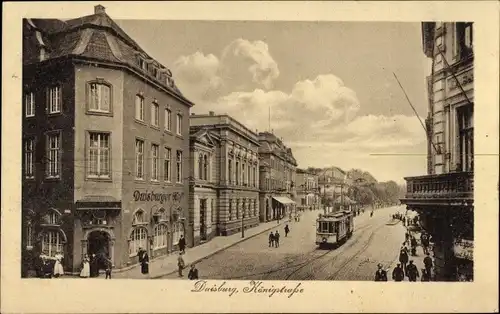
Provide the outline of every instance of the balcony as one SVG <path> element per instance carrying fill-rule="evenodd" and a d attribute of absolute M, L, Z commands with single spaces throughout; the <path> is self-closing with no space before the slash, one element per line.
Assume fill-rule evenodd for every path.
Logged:
<path fill-rule="evenodd" d="M 474 178 L 473 172 L 454 172 L 445 174 L 410 177 L 405 178 L 407 185 L 407 191 L 404 199 L 400 199 L 402 203 L 408 205 L 433 205 L 456 206 L 473 206 Z"/>

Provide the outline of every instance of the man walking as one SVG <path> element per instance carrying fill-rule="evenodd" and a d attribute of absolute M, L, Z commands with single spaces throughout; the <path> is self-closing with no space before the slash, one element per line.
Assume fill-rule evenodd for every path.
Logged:
<path fill-rule="evenodd" d="M 284 229 L 285 233 L 285 236 L 286 238 L 290 230 L 288 224 L 287 224 Z"/>
<path fill-rule="evenodd" d="M 387 272 L 383 269 L 383 265 L 382 264 L 378 264 L 378 269 L 375 274 L 375 281 L 388 281 L 387 278 Z"/>
<path fill-rule="evenodd" d="M 178 265 L 178 273 L 179 277 L 183 277 L 182 270 L 184 269 L 185 265 L 185 263 L 182 256 L 183 254 L 183 252 L 179 252 L 177 267 Z"/>
<path fill-rule="evenodd" d="M 402 247 L 400 253 L 399 257 L 399 261 L 401 264 L 404 272 L 407 273 L 407 265 L 409 258 L 407 251 L 404 247 Z"/>
<path fill-rule="evenodd" d="M 400 282 L 404 280 L 404 272 L 402 268 L 400 263 L 398 263 L 396 269 L 395 267 L 392 273 L 392 279 L 397 282 Z"/>
<path fill-rule="evenodd" d="M 422 247 L 423 249 L 424 254 L 428 254 L 429 240 L 429 239 L 426 233 L 422 233 L 420 238 Z"/>
<path fill-rule="evenodd" d="M 188 275 L 188 279 L 191 280 L 198 280 L 198 270 L 195 265 L 196 264 L 192 264 Z"/>
<path fill-rule="evenodd" d="M 179 250 L 183 253 L 185 253 L 185 249 L 186 243 L 185 239 L 183 235 L 181 235 L 179 241 L 178 246 L 179 244 Z"/>
<path fill-rule="evenodd" d="M 275 238 L 273 232 L 271 231 L 269 235 L 269 247 L 274 247 Z"/>
<path fill-rule="evenodd" d="M 432 258 L 430 257 L 429 253 L 426 253 L 426 256 L 423 261 L 425 268 L 426 271 L 429 276 L 430 277 L 431 277 L 433 264 Z"/>
<path fill-rule="evenodd" d="M 410 282 L 416 282 L 418 277 L 419 277 L 419 274 L 417 266 L 413 264 L 413 260 L 411 260 L 410 259 L 409 264 L 407 267 L 407 275 L 409 279 Z"/>
<path fill-rule="evenodd" d="M 274 238 L 275 244 L 276 249 L 278 247 L 279 247 L 280 234 L 279 234 L 278 230 L 276 230 Z"/>

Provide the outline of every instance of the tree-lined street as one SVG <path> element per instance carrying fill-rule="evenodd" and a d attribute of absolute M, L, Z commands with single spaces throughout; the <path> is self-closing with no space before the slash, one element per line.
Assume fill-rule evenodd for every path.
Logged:
<path fill-rule="evenodd" d="M 398 211 L 404 212 L 404 207 L 389 207 L 375 210 L 372 218 L 368 211 L 354 218 L 355 228 L 353 236 L 337 249 L 331 250 L 323 250 L 318 248 L 315 243 L 315 221 L 320 211 L 307 211 L 303 213 L 300 222 L 293 221 L 288 224 L 291 230 L 289 236 L 285 237 L 283 225 L 276 229 L 281 235 L 279 248 L 269 247 L 268 242 L 269 233 L 264 233 L 227 249 L 208 258 L 198 263 L 197 267 L 201 278 L 218 279 L 242 279 L 277 280 L 372 280 L 378 264 L 383 264 L 387 269 L 396 260 L 399 248 L 404 239 L 404 228 L 399 224 L 390 224 L 392 214 Z M 162 278 L 176 278 L 177 274 L 171 274 Z"/>

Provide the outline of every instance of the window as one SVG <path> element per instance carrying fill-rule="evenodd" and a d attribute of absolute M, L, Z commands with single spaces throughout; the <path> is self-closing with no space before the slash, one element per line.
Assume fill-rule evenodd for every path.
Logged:
<path fill-rule="evenodd" d="M 106 113 L 110 112 L 111 104 L 111 91 L 110 86 L 106 85 L 106 84 L 94 82 L 89 84 L 88 105 L 89 111 L 96 112 L 102 112 Z"/>
<path fill-rule="evenodd" d="M 151 168 L 152 173 L 151 176 L 151 180 L 156 181 L 158 181 L 159 177 L 159 173 L 158 169 L 159 163 L 158 157 L 159 159 L 159 146 L 154 144 L 152 144 L 151 149 L 152 165 L 151 163 L 152 169 Z"/>
<path fill-rule="evenodd" d="M 240 180 L 239 175 L 239 163 L 240 162 L 236 161 L 236 185 L 238 185 Z"/>
<path fill-rule="evenodd" d="M 167 108 L 166 110 L 165 108 L 165 127 L 164 125 L 165 130 L 170 131 L 171 131 L 172 117 L 171 110 Z"/>
<path fill-rule="evenodd" d="M 132 256 L 136 255 L 139 250 L 139 248 L 146 248 L 147 246 L 147 231 L 145 228 L 141 227 L 139 228 L 135 228 L 132 232 L 130 236 L 129 249 L 129 255 Z"/>
<path fill-rule="evenodd" d="M 59 133 L 55 134 L 51 134 L 47 136 L 48 140 L 48 146 L 47 144 L 48 151 L 47 156 L 48 154 L 48 159 L 47 176 L 50 178 L 59 177 L 60 173 L 60 163 L 61 159 L 60 154 L 60 134 Z"/>
<path fill-rule="evenodd" d="M 177 129 L 176 131 L 177 135 L 182 135 L 182 116 L 181 114 L 177 114 Z"/>
<path fill-rule="evenodd" d="M 35 115 L 35 101 L 34 94 L 31 92 L 25 94 L 25 116 L 28 117 L 34 117 Z"/>
<path fill-rule="evenodd" d="M 177 171 L 177 178 L 176 182 L 178 183 L 182 183 L 182 151 L 177 151 L 176 157 Z"/>
<path fill-rule="evenodd" d="M 213 199 L 211 199 L 211 206 L 210 204 L 211 212 L 211 221 L 213 224 L 216 220 L 216 210 L 214 204 L 215 204 L 215 200 Z"/>
<path fill-rule="evenodd" d="M 209 167 L 208 162 L 209 164 L 207 155 L 204 155 L 203 160 L 203 170 L 204 178 L 202 179 L 206 180 L 210 179 L 208 177 L 208 169 Z"/>
<path fill-rule="evenodd" d="M 466 57 L 470 54 L 472 54 L 473 44 L 473 23 L 467 22 L 468 23 L 460 22 L 455 24 L 455 44 L 454 55 L 458 57 L 458 58 L 462 58 Z"/>
<path fill-rule="evenodd" d="M 140 121 L 144 121 L 144 98 L 140 95 L 136 95 L 135 108 L 135 119 L 139 120 Z"/>
<path fill-rule="evenodd" d="M 250 164 L 247 169 L 248 173 L 247 177 L 248 179 L 248 186 L 251 186 L 251 182 L 253 181 L 251 177 L 252 166 L 251 168 Z"/>
<path fill-rule="evenodd" d="M 32 248 L 33 246 L 33 227 L 30 221 L 27 222 L 26 235 L 26 247 L 28 248 Z"/>
<path fill-rule="evenodd" d="M 25 142 L 25 146 L 24 150 L 25 156 L 25 177 L 28 178 L 33 178 L 34 176 L 34 139 L 27 139 Z"/>
<path fill-rule="evenodd" d="M 177 245 L 179 241 L 181 235 L 184 235 L 184 230 L 182 222 L 177 222 L 173 224 L 173 230 L 172 234 L 173 238 L 173 245 Z"/>
<path fill-rule="evenodd" d="M 159 105 L 156 103 L 152 103 L 151 110 L 151 124 L 156 127 L 159 127 Z"/>
<path fill-rule="evenodd" d="M 88 155 L 89 165 L 89 169 L 88 176 L 91 177 L 110 178 L 110 143 L 109 139 L 110 135 L 106 133 L 90 133 L 89 138 L 89 151 Z"/>
<path fill-rule="evenodd" d="M 236 219 L 239 219 L 240 217 L 240 203 L 238 198 L 236 201 Z"/>
<path fill-rule="evenodd" d="M 232 160 L 229 160 L 228 163 L 228 179 L 230 185 L 232 182 Z"/>
<path fill-rule="evenodd" d="M 231 221 L 233 217 L 232 210 L 233 200 L 231 199 L 229 199 L 229 203 L 228 216 L 228 221 Z"/>
<path fill-rule="evenodd" d="M 163 224 L 159 224 L 161 225 L 157 225 L 154 229 L 154 249 L 156 249 L 163 248 L 167 246 L 167 226 Z"/>
<path fill-rule="evenodd" d="M 136 139 L 136 179 L 140 179 L 143 180 L 144 178 L 144 141 L 142 140 Z"/>
<path fill-rule="evenodd" d="M 164 181 L 169 182 L 171 182 L 171 149 L 169 148 L 165 148 L 165 152 L 164 169 Z"/>
<path fill-rule="evenodd" d="M 474 167 L 474 147 L 473 124 L 473 107 L 470 105 L 457 108 L 457 115 L 459 131 L 459 159 L 460 157 L 458 168 L 457 170 L 462 171 L 473 171 Z"/>
<path fill-rule="evenodd" d="M 146 223 L 146 220 L 144 212 L 142 209 L 138 209 L 134 215 L 134 217 L 132 223 L 133 225 L 137 225 L 141 224 Z"/>
<path fill-rule="evenodd" d="M 55 257 L 56 254 L 63 251 L 63 240 L 62 236 L 60 232 L 56 230 L 48 230 L 44 232 L 43 231 L 42 242 L 42 252 L 43 254 L 48 256 Z"/>
<path fill-rule="evenodd" d="M 48 108 L 49 114 L 60 113 L 61 111 L 61 87 L 59 86 L 55 86 L 48 89 Z"/>
<path fill-rule="evenodd" d="M 198 179 L 201 180 L 203 179 L 203 154 L 199 153 L 198 154 Z"/>

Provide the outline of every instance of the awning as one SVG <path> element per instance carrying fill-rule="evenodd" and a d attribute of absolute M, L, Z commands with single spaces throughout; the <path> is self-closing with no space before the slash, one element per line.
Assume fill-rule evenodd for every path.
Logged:
<path fill-rule="evenodd" d="M 121 201 L 111 196 L 99 195 L 89 195 L 84 197 L 76 202 L 76 209 L 79 210 L 107 209 L 121 209 Z"/>
<path fill-rule="evenodd" d="M 295 202 L 287 197 L 271 197 L 275 200 L 280 203 L 285 205 L 292 204 L 296 204 Z"/>

